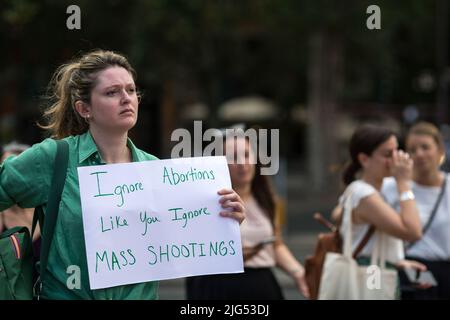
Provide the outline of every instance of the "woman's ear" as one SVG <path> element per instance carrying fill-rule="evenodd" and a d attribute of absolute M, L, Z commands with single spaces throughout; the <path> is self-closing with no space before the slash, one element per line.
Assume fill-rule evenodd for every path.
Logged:
<path fill-rule="evenodd" d="M 86 120 L 90 118 L 91 109 L 89 105 L 86 103 L 80 100 L 76 101 L 74 106 L 76 111 L 82 118 L 86 119 Z"/>
<path fill-rule="evenodd" d="M 444 164 L 446 156 L 444 151 L 442 151 L 441 154 L 439 164 L 440 166 Z"/>
<path fill-rule="evenodd" d="M 365 153 L 359 153 L 357 157 L 358 160 L 362 168 L 365 168 L 367 165 L 369 159 L 369 155 L 368 157 Z"/>

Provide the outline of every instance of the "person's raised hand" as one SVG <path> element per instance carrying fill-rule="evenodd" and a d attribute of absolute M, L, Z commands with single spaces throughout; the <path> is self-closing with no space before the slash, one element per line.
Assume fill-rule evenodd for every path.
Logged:
<path fill-rule="evenodd" d="M 220 212 L 220 215 L 224 217 L 229 217 L 235 219 L 240 225 L 245 218 L 245 208 L 244 203 L 238 194 L 234 190 L 230 189 L 222 189 L 217 193 L 222 196 L 220 197 L 219 202 L 224 209 L 229 209 Z"/>
<path fill-rule="evenodd" d="M 408 153 L 407 153 L 402 150 L 395 150 L 393 154 L 393 160 L 391 170 L 392 174 L 398 182 L 407 182 L 412 179 L 413 167 L 413 161 Z"/>

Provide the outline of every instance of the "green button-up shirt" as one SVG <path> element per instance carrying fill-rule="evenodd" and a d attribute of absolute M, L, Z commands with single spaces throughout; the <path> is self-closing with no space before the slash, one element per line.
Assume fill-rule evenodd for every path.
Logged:
<path fill-rule="evenodd" d="M 46 275 L 41 294 L 43 299 L 158 299 L 158 282 L 149 282 L 95 290 L 91 290 L 89 284 L 79 187 L 77 167 L 104 164 L 91 134 L 88 132 L 84 134 L 65 138 L 69 145 L 69 161 L 66 181 L 63 189 L 58 216 L 49 253 Z M 44 213 L 52 178 L 56 151 L 56 142 L 51 139 L 47 139 L 42 142 L 33 146 L 18 156 L 9 157 L 0 167 L 0 211 L 17 204 L 24 208 L 32 208 L 44 204 Z M 132 154 L 133 162 L 153 160 L 158 158 L 137 149 L 129 139 L 127 144 Z M 81 281 L 81 288 L 68 289 L 76 285 L 74 268 L 68 266 L 79 266 Z"/>

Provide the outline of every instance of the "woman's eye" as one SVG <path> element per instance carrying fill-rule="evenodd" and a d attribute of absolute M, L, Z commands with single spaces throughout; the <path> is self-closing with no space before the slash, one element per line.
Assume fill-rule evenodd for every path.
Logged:
<path fill-rule="evenodd" d="M 117 92 L 114 90 L 110 91 L 109 90 L 106 94 L 108 95 L 106 96 L 112 96 Z"/>
<path fill-rule="evenodd" d="M 127 90 L 129 91 L 128 92 L 132 93 L 136 92 L 136 89 L 135 88 L 131 88 Z"/>

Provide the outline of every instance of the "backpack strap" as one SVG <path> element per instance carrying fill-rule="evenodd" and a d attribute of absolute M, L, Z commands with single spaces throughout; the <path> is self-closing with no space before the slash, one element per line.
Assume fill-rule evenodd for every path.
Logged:
<path fill-rule="evenodd" d="M 33 240 L 34 233 L 38 222 L 39 222 L 39 226 L 42 234 L 43 227 L 43 223 L 44 217 L 43 211 L 41 206 L 37 206 L 39 207 L 36 207 L 33 215 L 32 228 L 31 233 L 31 237 Z"/>
<path fill-rule="evenodd" d="M 370 227 L 359 244 L 358 245 L 353 254 L 353 258 L 356 259 L 357 257 L 361 252 L 367 244 L 374 233 L 375 231 L 375 226 L 371 225 Z"/>
<path fill-rule="evenodd" d="M 54 168 L 50 190 L 47 203 L 47 210 L 44 218 L 42 206 L 38 206 L 35 210 L 33 221 L 32 233 L 33 233 L 38 219 L 41 229 L 41 240 L 42 238 L 40 257 L 40 277 L 38 287 L 40 291 L 41 288 L 44 274 L 47 266 L 49 251 L 53 236 L 57 218 L 61 196 L 66 179 L 69 155 L 69 144 L 64 140 L 56 140 L 57 146 L 57 150 L 55 158 Z"/>

